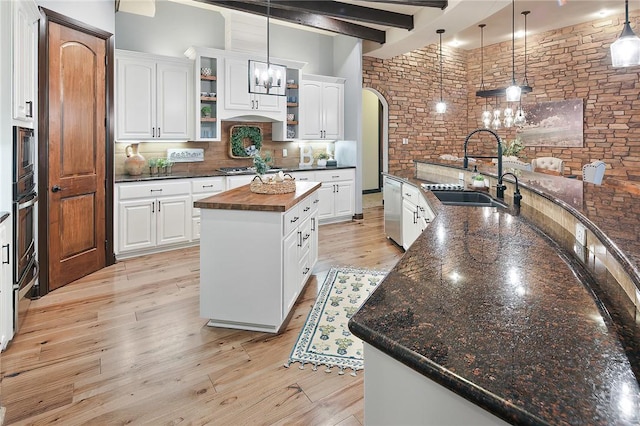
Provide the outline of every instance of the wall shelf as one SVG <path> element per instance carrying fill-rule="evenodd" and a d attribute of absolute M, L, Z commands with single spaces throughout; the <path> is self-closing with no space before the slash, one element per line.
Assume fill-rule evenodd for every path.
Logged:
<path fill-rule="evenodd" d="M 200 75 L 201 80 L 206 81 L 215 81 L 217 80 L 217 76 L 213 75 L 209 76 Z"/>
<path fill-rule="evenodd" d="M 200 97 L 201 101 L 208 102 L 215 102 L 217 101 L 217 97 Z"/>
<path fill-rule="evenodd" d="M 202 122 L 216 122 L 217 120 L 217 118 L 213 117 L 206 117 L 208 118 L 203 117 L 199 120 Z"/>

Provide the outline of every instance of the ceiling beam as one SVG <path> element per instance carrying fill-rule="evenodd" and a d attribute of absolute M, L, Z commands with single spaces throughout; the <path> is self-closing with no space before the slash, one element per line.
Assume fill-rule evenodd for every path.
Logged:
<path fill-rule="evenodd" d="M 292 23 L 324 30 L 327 31 L 384 44 L 386 40 L 385 32 L 380 30 L 323 16 L 318 14 L 293 11 L 275 8 L 271 8 L 270 13 L 270 17 Z M 267 8 L 259 4 L 248 3 L 240 1 L 228 0 L 196 0 L 200 2 L 220 7 L 227 8 L 258 15 L 267 16 Z"/>
<path fill-rule="evenodd" d="M 290 0 L 271 0 L 271 11 L 275 8 L 296 11 L 311 13 L 341 19 L 368 23 L 410 30 L 414 29 L 413 16 L 379 9 L 361 6 L 335 1 L 318 1 L 304 0 L 300 1 Z M 265 4 L 265 0 L 238 0 L 245 3 Z"/>
<path fill-rule="evenodd" d="M 368 0 L 369 2 L 376 3 L 384 3 L 415 6 L 427 7 L 438 8 L 443 10 L 447 8 L 448 4 L 448 0 Z"/>

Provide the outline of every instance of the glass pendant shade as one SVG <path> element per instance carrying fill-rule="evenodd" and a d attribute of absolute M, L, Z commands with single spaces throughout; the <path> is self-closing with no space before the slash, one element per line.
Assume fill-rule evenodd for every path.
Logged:
<path fill-rule="evenodd" d="M 624 67 L 640 65 L 640 39 L 633 31 L 627 22 L 620 37 L 610 46 L 613 67 Z"/>
<path fill-rule="evenodd" d="M 491 124 L 491 127 L 495 130 L 497 130 L 501 128 L 502 124 L 500 118 L 501 112 L 499 109 L 495 109 L 494 112 L 494 118 Z"/>
<path fill-rule="evenodd" d="M 509 102 L 518 102 L 520 99 L 521 93 L 521 89 L 514 81 L 511 86 L 509 86 L 506 90 L 506 101 Z"/>
<path fill-rule="evenodd" d="M 436 112 L 440 114 L 442 114 L 446 112 L 447 107 L 445 102 L 441 101 L 436 104 Z"/>
<path fill-rule="evenodd" d="M 519 127 L 525 126 L 523 125 L 526 124 L 526 119 L 524 111 L 520 108 L 516 111 L 516 114 L 514 118 L 514 125 L 515 125 Z"/>

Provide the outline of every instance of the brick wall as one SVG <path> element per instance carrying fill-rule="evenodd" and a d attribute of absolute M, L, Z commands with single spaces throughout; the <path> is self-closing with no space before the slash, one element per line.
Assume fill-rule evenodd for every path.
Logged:
<path fill-rule="evenodd" d="M 640 67 L 614 69 L 611 65 L 609 46 L 620 34 L 625 18 L 620 15 L 530 36 L 527 40 L 527 78 L 534 91 L 523 97 L 523 103 L 528 103 L 580 98 L 584 100 L 584 146 L 570 148 L 528 147 L 524 153 L 528 159 L 543 156 L 555 156 L 565 160 L 565 173 L 580 174 L 582 165 L 599 158 L 607 163 L 606 176 L 640 182 Z M 472 130 L 480 126 L 480 116 L 486 100 L 474 96 L 481 83 L 481 49 L 466 51 L 444 47 L 444 95 L 449 107 L 442 122 L 432 110 L 439 96 L 438 86 L 437 45 L 431 45 L 419 50 L 387 60 L 365 57 L 363 63 L 363 86 L 374 88 L 384 95 L 390 105 L 389 168 L 391 172 L 407 168 L 413 158 L 435 158 L 444 153 L 461 156 L 464 138 Z M 507 86 L 511 80 L 511 41 L 484 47 L 484 82 L 487 89 Z M 524 46 L 522 40 L 516 40 L 516 80 L 521 83 L 524 73 Z M 500 130 L 500 137 L 509 140 L 515 137 L 515 131 Z M 410 145 L 401 145 L 402 137 L 410 137 Z M 419 96 L 422 106 L 420 111 L 416 100 Z"/>

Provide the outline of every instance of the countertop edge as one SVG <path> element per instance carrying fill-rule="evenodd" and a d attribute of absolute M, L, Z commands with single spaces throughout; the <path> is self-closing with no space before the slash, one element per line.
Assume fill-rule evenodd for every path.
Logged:
<path fill-rule="evenodd" d="M 0 224 L 4 222 L 10 215 L 10 212 L 2 211 L 0 211 Z"/>

